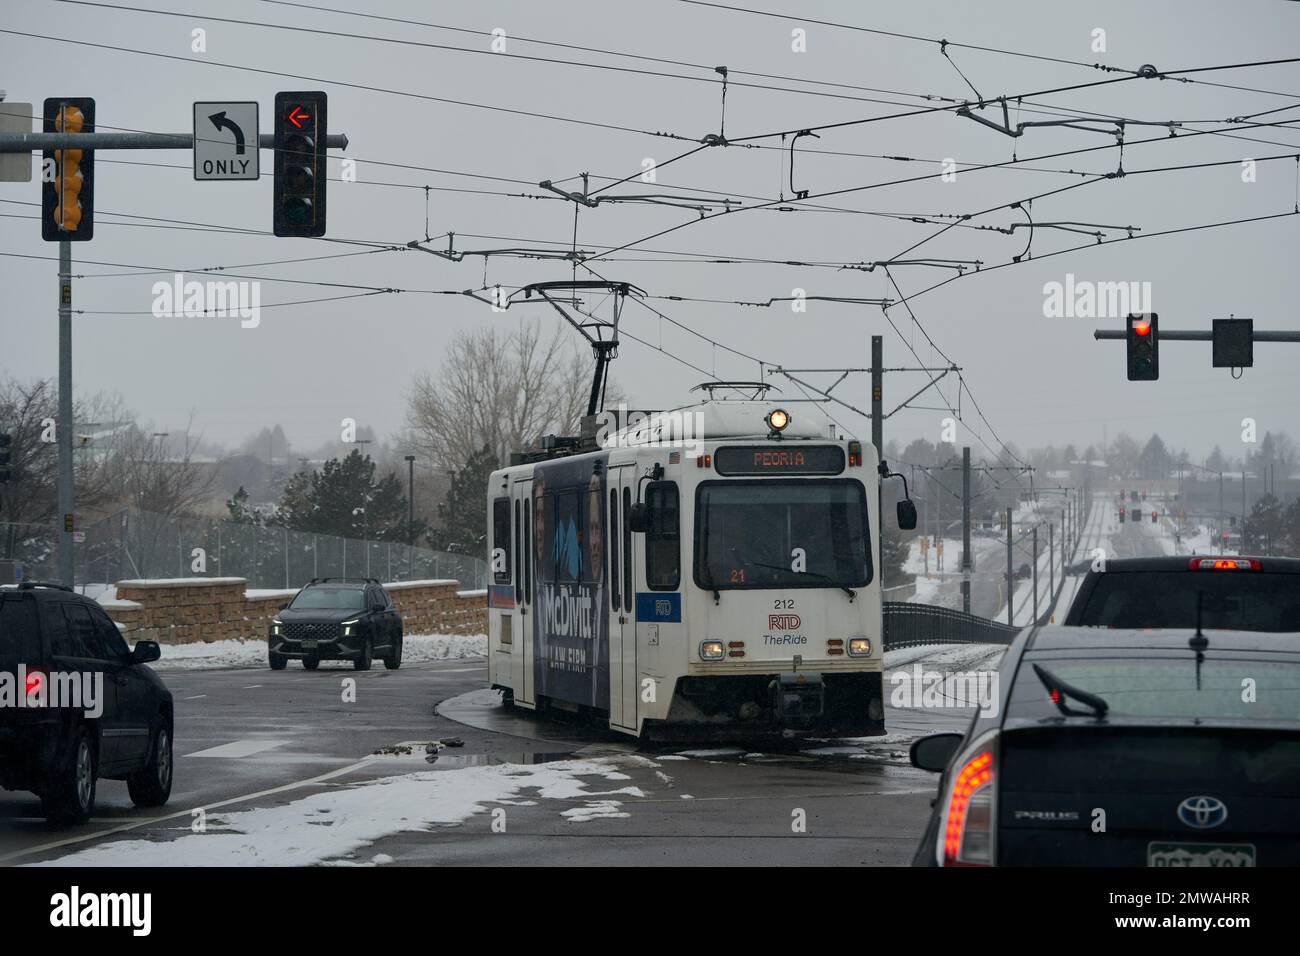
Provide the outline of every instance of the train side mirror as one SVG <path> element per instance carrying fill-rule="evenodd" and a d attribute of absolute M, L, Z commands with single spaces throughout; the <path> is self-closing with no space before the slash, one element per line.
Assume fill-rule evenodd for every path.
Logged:
<path fill-rule="evenodd" d="M 897 502 L 896 509 L 897 526 L 902 530 L 914 530 L 917 525 L 917 510 L 913 501 L 909 499 L 904 499 Z"/>
<path fill-rule="evenodd" d="M 650 529 L 650 510 L 648 504 L 644 502 L 633 503 L 628 513 L 628 523 L 631 531 L 637 533 L 647 533 Z"/>

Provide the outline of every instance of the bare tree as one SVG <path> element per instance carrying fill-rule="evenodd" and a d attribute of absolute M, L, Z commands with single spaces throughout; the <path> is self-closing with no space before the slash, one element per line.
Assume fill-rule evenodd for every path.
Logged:
<path fill-rule="evenodd" d="M 419 373 L 413 381 L 408 399 L 406 445 L 441 468 L 460 467 L 487 444 L 500 462 L 507 462 L 509 454 L 546 433 L 575 434 L 589 394 L 594 361 L 564 328 L 545 338 L 538 324 L 521 324 L 513 330 L 485 329 L 463 334 L 453 340 L 438 371 Z M 610 402 L 618 400 L 615 387 L 609 389 Z"/>
<path fill-rule="evenodd" d="M 58 460 L 56 423 L 58 415 L 58 391 L 52 380 L 39 380 L 26 384 L 9 378 L 0 382 L 0 430 L 11 434 L 11 480 L 0 487 L 0 556 L 37 562 L 53 545 L 58 510 L 57 487 Z M 94 511 L 112 498 L 111 453 L 112 429 L 104 430 L 109 419 L 127 418 L 118 399 L 98 395 L 74 403 L 73 462 L 78 514 Z"/>

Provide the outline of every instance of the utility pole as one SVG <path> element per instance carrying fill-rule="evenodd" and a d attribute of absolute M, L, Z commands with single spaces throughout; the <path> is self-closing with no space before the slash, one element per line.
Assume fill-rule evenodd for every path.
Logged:
<path fill-rule="evenodd" d="M 872 358 L 871 381 L 871 398 L 872 442 L 876 449 L 878 460 L 883 460 L 883 444 L 882 440 L 883 420 L 882 386 L 883 382 L 883 336 L 873 335 L 871 339 Z"/>
<path fill-rule="evenodd" d="M 408 464 L 408 546 L 413 546 L 414 542 L 414 499 L 413 480 L 415 456 L 409 454 L 404 457 Z"/>
<path fill-rule="evenodd" d="M 1039 611 L 1038 598 L 1038 527 L 1036 524 L 1032 530 L 1032 546 L 1033 556 L 1032 571 L 1033 593 L 1033 621 L 1037 624 Z"/>
<path fill-rule="evenodd" d="M 1012 519 L 1012 507 L 1007 507 L 1005 511 L 1006 530 L 1007 588 L 1007 625 L 1013 624 L 1013 601 L 1014 587 L 1013 564 Z"/>
<path fill-rule="evenodd" d="M 1049 607 L 1049 611 L 1055 608 L 1055 586 L 1054 582 L 1055 572 L 1054 537 L 1054 525 L 1049 523 L 1048 527 L 1049 549 L 1049 590 L 1048 595 Z"/>
<path fill-rule="evenodd" d="M 963 446 L 963 496 L 963 546 L 961 558 L 963 611 L 967 614 L 971 613 L 971 526 L 970 499 L 970 446 Z"/>

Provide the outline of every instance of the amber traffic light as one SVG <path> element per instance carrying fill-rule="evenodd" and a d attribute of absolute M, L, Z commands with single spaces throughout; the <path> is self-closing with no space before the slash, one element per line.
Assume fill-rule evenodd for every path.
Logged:
<path fill-rule="evenodd" d="M 60 148 L 44 151 L 42 169 L 42 238 L 48 241 L 87 241 L 93 237 L 94 149 Z M 91 98 L 58 97 L 45 99 L 43 114 L 44 132 L 75 134 L 95 132 L 95 101 Z"/>

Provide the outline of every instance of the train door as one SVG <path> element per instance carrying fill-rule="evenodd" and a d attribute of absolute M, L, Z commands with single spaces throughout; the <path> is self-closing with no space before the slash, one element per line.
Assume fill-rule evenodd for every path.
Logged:
<path fill-rule="evenodd" d="M 519 702 L 526 704 L 535 704 L 533 614 L 536 564 L 535 555 L 532 479 L 528 478 L 513 482 L 511 490 L 511 505 L 516 533 L 511 537 L 515 553 L 514 569 L 516 588 L 516 611 L 511 615 L 515 625 L 512 641 L 511 685 Z"/>
<path fill-rule="evenodd" d="M 610 725 L 635 731 L 637 727 L 637 665 L 635 617 L 634 613 L 636 569 L 635 550 L 627 514 L 636 498 L 636 468 L 630 465 L 611 466 L 607 479 L 609 558 L 608 576 L 609 589 Z"/>

